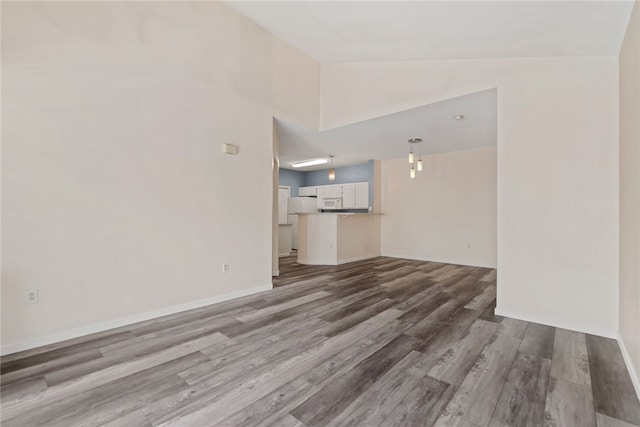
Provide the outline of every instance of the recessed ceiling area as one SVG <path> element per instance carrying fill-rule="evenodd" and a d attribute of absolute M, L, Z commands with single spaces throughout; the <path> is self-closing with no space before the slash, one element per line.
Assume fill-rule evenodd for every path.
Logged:
<path fill-rule="evenodd" d="M 528 57 L 581 56 L 612 55 L 618 54 L 634 1 L 621 1 L 228 1 L 228 5 L 285 41 L 320 62 L 378 61 Z"/>
<path fill-rule="evenodd" d="M 384 160 L 401 158 L 407 155 L 409 148 L 408 139 L 413 138 L 422 138 L 422 154 L 429 154 L 477 148 L 497 144 L 497 90 L 491 89 L 451 99 L 348 125 L 319 132 L 275 118 L 280 141 L 280 168 L 293 169 L 291 164 L 295 162 L 334 155 L 333 165 L 337 167 L 361 163 L 371 159 Z M 304 171 L 326 169 L 328 165 L 322 165 L 295 169 Z M 462 115 L 464 119 L 456 120 L 455 115 Z"/>

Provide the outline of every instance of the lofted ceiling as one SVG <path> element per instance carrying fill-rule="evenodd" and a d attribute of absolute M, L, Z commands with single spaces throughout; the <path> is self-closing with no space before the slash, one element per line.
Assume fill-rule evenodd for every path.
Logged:
<path fill-rule="evenodd" d="M 536 57 L 617 55 L 634 5 L 632 0 L 614 1 L 268 1 L 226 1 L 228 5 L 257 24 L 321 63 L 334 62 Z M 340 166 L 358 163 L 371 159 L 391 159 L 404 157 L 408 150 L 408 138 L 419 137 L 424 140 L 422 147 L 426 153 L 454 151 L 496 144 L 496 91 L 493 89 L 321 132 L 307 129 L 278 119 L 276 124 L 280 137 L 280 153 L 281 167 L 290 168 L 291 162 L 336 154 L 334 165 Z M 462 113 L 466 119 L 457 122 L 451 118 Z M 324 169 L 325 165 L 300 170 Z"/>
<path fill-rule="evenodd" d="M 616 55 L 619 51 L 633 5 L 633 0 L 623 1 L 227 1 L 229 6 L 293 46 L 320 62 L 386 61 L 409 60 L 525 57 Z"/>
<path fill-rule="evenodd" d="M 493 89 L 467 95 L 320 132 L 308 129 L 276 118 L 276 126 L 280 140 L 280 168 L 293 169 L 290 163 L 335 154 L 334 166 L 338 167 L 365 162 L 370 159 L 383 160 L 402 158 L 407 155 L 409 148 L 408 139 L 416 137 L 423 139 L 421 152 L 428 154 L 477 148 L 497 144 L 497 92 Z M 295 169 L 304 171 L 326 169 L 327 165 Z M 464 120 L 453 120 L 454 115 L 464 115 Z"/>

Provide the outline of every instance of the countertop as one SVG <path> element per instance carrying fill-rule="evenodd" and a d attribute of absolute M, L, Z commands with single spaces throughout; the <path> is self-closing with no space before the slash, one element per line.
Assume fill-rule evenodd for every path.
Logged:
<path fill-rule="evenodd" d="M 304 213 L 298 213 L 298 215 L 354 215 L 367 216 L 384 215 L 384 213 L 372 213 L 366 212 L 362 213 L 352 212 L 306 212 Z"/>

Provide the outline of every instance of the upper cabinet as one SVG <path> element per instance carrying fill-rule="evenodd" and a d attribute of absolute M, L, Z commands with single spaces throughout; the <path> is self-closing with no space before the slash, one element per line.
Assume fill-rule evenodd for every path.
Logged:
<path fill-rule="evenodd" d="M 369 182 L 360 182 L 358 183 L 352 183 L 328 185 L 303 187 L 299 187 L 299 196 L 305 196 L 318 197 L 318 204 L 323 198 L 338 197 L 342 197 L 342 205 L 344 209 L 369 209 Z"/>
<path fill-rule="evenodd" d="M 318 198 L 338 197 L 342 197 L 342 185 L 338 184 L 339 185 L 324 185 L 318 187 Z"/>
<path fill-rule="evenodd" d="M 353 184 L 355 188 L 355 209 L 369 209 L 369 182 L 362 182 Z"/>
<path fill-rule="evenodd" d="M 342 201 L 344 209 L 356 209 L 356 184 L 342 184 Z"/>
<path fill-rule="evenodd" d="M 309 187 L 300 187 L 299 190 L 299 196 L 302 197 L 306 196 L 310 197 L 314 197 L 318 196 L 318 187 L 316 186 L 311 186 Z"/>

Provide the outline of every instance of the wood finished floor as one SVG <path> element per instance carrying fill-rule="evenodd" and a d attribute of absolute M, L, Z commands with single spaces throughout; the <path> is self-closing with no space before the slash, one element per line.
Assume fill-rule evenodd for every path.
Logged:
<path fill-rule="evenodd" d="M 535 426 L 596 427 L 640 425 L 640 408 L 616 341 L 493 315 L 496 291 L 494 270 L 380 257 L 337 267 L 298 266 L 293 258 L 282 259 L 275 290 L 1 358 L 2 426 L 147 426 L 152 425 L 221 426 Z"/>

